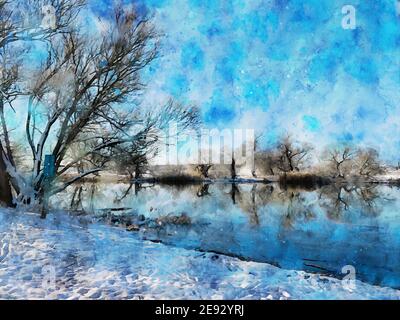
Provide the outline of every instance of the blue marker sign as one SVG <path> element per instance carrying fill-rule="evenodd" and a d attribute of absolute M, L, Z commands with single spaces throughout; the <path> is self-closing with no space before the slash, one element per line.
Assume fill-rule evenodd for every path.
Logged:
<path fill-rule="evenodd" d="M 56 172 L 55 171 L 55 156 L 53 155 L 45 155 L 44 168 L 43 172 L 44 176 L 44 178 L 50 179 L 55 177 Z"/>

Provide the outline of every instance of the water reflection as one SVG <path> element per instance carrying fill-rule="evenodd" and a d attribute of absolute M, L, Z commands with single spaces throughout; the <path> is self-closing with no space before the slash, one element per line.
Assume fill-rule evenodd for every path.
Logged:
<path fill-rule="evenodd" d="M 146 224 L 132 235 L 176 246 L 223 253 L 255 261 L 266 262 L 289 269 L 299 269 L 342 277 L 341 271 L 343 266 L 350 265 L 355 266 L 358 279 L 379 285 L 400 288 L 400 189 L 379 185 L 329 185 L 313 190 L 305 190 L 270 184 L 195 184 L 177 188 L 171 185 L 133 184 L 96 184 L 76 185 L 66 193 L 52 200 L 59 206 L 76 211 L 85 211 L 97 215 L 101 212 L 107 212 L 111 215 L 125 215 L 127 225 L 132 217 L 142 216 Z M 183 216 L 188 217 L 190 224 L 181 225 L 172 223 L 154 224 L 149 223 L 156 221 L 173 221 Z"/>
<path fill-rule="evenodd" d="M 366 215 L 378 216 L 382 208 L 379 204 L 379 188 L 375 185 L 349 186 L 338 186 L 332 185 L 321 188 L 320 195 L 321 202 L 327 213 L 330 218 L 339 220 L 353 207 L 359 206 L 362 208 L 361 212 Z"/>

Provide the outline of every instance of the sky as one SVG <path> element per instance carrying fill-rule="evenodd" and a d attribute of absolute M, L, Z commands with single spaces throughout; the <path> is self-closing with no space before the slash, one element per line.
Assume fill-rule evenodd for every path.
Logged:
<path fill-rule="evenodd" d="M 143 73 L 143 81 L 148 85 L 142 100 L 145 107 L 150 108 L 161 105 L 171 98 L 188 105 L 195 105 L 200 108 L 204 126 L 210 129 L 254 129 L 257 134 L 262 133 L 261 147 L 272 147 L 282 135 L 289 134 L 300 142 L 306 142 L 314 146 L 317 156 L 325 147 L 344 143 L 377 149 L 385 162 L 396 164 L 400 158 L 400 0 L 392 0 L 207 0 L 121 0 L 126 5 L 133 5 L 140 14 L 150 16 L 160 37 L 161 46 L 160 55 Z M 88 0 L 89 10 L 82 15 L 90 30 L 96 30 L 92 25 L 99 27 L 99 19 L 110 14 L 112 0 Z M 343 29 L 342 24 L 342 7 L 351 4 L 355 10 L 355 29 Z M 29 53 L 30 65 L 41 60 L 40 51 Z M 23 124 L 25 117 L 24 113 L 19 113 L 15 121 Z"/>
<path fill-rule="evenodd" d="M 288 133 L 299 140 L 308 142 L 320 149 L 326 145 L 346 143 L 377 148 L 385 160 L 395 162 L 400 159 L 400 17 L 396 10 L 397 0 L 358 1 L 354 0 L 220 0 L 125 0 L 126 4 L 133 3 L 139 12 L 151 15 L 158 31 L 161 35 L 161 56 L 145 73 L 144 78 L 148 84 L 144 102 L 151 105 L 172 97 L 184 103 L 200 106 L 204 123 L 208 128 L 250 128 L 263 133 L 262 145 L 267 147 L 275 143 L 279 136 Z M 356 11 L 356 29 L 342 29 L 343 5 L 352 5 Z M 91 6 L 93 14 L 101 16 L 109 10 L 109 1 L 92 1 Z"/>

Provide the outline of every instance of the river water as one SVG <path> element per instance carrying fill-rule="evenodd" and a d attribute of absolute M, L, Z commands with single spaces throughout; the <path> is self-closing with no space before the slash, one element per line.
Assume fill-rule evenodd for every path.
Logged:
<path fill-rule="evenodd" d="M 89 183 L 71 187 L 67 192 L 54 198 L 52 202 L 61 208 L 86 211 L 95 215 L 106 212 L 104 209 L 127 209 L 123 211 L 113 211 L 115 215 L 142 216 L 153 221 L 161 217 L 185 216 L 190 223 L 182 224 L 165 223 L 151 227 L 146 226 L 133 233 L 139 237 L 161 242 L 173 246 L 225 254 L 252 261 L 264 262 L 286 269 L 303 270 L 309 272 L 326 274 L 341 278 L 352 269 L 357 279 L 376 285 L 400 289 L 400 188 L 381 185 L 343 186 L 326 186 L 320 189 L 308 190 L 297 188 L 283 188 L 273 184 L 216 184 L 177 186 Z"/>

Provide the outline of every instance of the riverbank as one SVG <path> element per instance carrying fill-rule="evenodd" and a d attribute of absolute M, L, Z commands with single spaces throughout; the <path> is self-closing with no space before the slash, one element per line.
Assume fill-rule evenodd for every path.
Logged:
<path fill-rule="evenodd" d="M 99 223 L 94 223 L 88 218 L 69 217 L 65 212 L 52 212 L 46 220 L 42 220 L 35 214 L 1 209 L 0 214 L 0 299 L 400 299 L 400 291 L 388 288 L 383 288 L 356 281 L 356 287 L 352 289 L 346 286 L 341 280 L 300 271 L 285 270 L 264 263 L 246 262 L 232 257 L 177 248 L 140 240 L 130 232 Z"/>
<path fill-rule="evenodd" d="M 308 172 L 303 173 L 299 172 L 277 175 L 270 175 L 253 177 L 251 176 L 242 175 L 235 178 L 225 177 L 211 177 L 205 178 L 188 174 L 174 175 L 148 176 L 136 179 L 132 179 L 128 176 L 107 172 L 102 172 L 96 176 L 83 178 L 82 182 L 133 183 L 144 184 L 142 183 L 157 184 L 224 184 L 228 183 L 243 184 L 259 184 L 282 183 L 286 183 L 294 185 L 304 185 L 308 186 L 312 185 L 319 186 L 330 184 L 343 184 L 364 183 L 387 184 L 400 184 L 400 170 L 392 170 L 383 174 L 367 177 L 358 176 L 348 177 L 347 179 L 330 177 L 316 173 Z"/>

